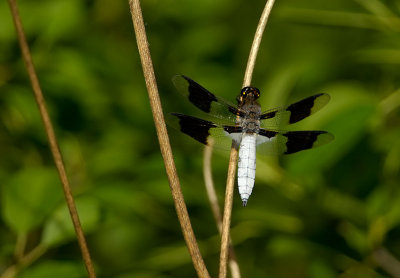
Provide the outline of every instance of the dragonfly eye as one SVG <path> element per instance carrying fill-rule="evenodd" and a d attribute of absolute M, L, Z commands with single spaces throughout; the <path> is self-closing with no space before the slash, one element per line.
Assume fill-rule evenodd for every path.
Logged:
<path fill-rule="evenodd" d="M 252 95 L 253 97 L 257 99 L 258 97 L 259 99 L 260 93 L 259 89 L 258 89 L 254 87 L 244 87 L 241 91 L 241 96 L 243 97 L 247 97 L 248 95 Z"/>

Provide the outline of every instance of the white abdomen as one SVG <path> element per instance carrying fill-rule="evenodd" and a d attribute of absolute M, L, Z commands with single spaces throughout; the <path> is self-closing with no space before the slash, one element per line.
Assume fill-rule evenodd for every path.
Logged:
<path fill-rule="evenodd" d="M 248 199 L 252 192 L 254 186 L 256 165 L 256 134 L 248 134 L 244 133 L 242 137 L 239 150 L 238 173 L 238 186 L 240 195 L 244 206 L 246 206 Z"/>

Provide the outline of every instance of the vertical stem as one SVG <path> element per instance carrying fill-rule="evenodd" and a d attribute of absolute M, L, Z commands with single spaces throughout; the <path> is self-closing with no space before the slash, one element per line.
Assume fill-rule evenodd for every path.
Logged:
<path fill-rule="evenodd" d="M 224 210 L 222 226 L 221 239 L 220 265 L 219 272 L 219 278 L 226 278 L 228 256 L 229 252 L 229 239 L 230 235 L 229 233 L 231 218 L 233 198 L 237 160 L 238 156 L 238 151 L 236 147 L 232 144 L 229 162 L 225 198 Z"/>
<path fill-rule="evenodd" d="M 236 171 L 236 165 L 238 154 L 237 148 L 232 143 L 232 145 L 228 169 L 228 173 L 225 197 L 225 201 L 223 221 L 222 229 L 221 242 L 220 263 L 219 274 L 219 278 L 226 278 L 227 264 L 229 249 L 229 234 L 231 218 L 235 175 Z M 243 87 L 250 86 L 257 55 L 261 41 L 269 15 L 274 4 L 274 0 L 269 0 L 266 4 L 263 12 L 259 21 L 253 42 L 250 52 L 243 83 Z"/>
<path fill-rule="evenodd" d="M 34 66 L 28 45 L 25 36 L 15 0 L 8 0 L 16 30 L 23 57 L 28 73 L 34 93 L 35 99 L 37 103 L 45 129 L 50 146 L 50 149 L 54 159 L 62 185 L 67 204 L 73 224 L 79 245 L 89 277 L 94 278 L 96 277 L 94 269 L 83 231 L 80 222 L 73 196 L 71 192 L 70 186 L 62 159 L 62 157 L 54 131 L 50 118 L 47 111 L 44 98 Z"/>
<path fill-rule="evenodd" d="M 203 164 L 203 173 L 205 184 L 207 194 L 211 207 L 214 218 L 217 225 L 218 231 L 221 232 L 222 226 L 222 216 L 218 201 L 212 176 L 211 163 L 213 147 L 212 138 L 209 139 L 209 145 L 204 147 Z"/>
<path fill-rule="evenodd" d="M 204 151 L 203 167 L 203 171 L 206 189 L 208 197 L 217 226 L 219 232 L 221 235 L 222 225 L 222 216 L 218 201 L 212 176 L 211 165 L 212 152 L 213 148 L 213 143 L 211 138 L 208 145 L 210 146 L 205 146 Z M 231 237 L 229 239 L 229 253 L 228 257 L 231 274 L 232 278 L 241 278 L 240 270 L 232 243 Z"/>
<path fill-rule="evenodd" d="M 174 162 L 171 148 L 163 114 L 157 86 L 149 48 L 139 0 L 129 0 L 132 17 L 138 48 L 151 107 L 156 129 L 161 151 L 169 181 L 170 187 L 181 228 L 195 268 L 199 277 L 210 277 L 202 257 L 192 228 L 180 185 Z"/>

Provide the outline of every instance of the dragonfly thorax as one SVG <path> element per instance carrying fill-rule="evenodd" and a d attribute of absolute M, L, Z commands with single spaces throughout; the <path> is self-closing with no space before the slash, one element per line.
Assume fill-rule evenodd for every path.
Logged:
<path fill-rule="evenodd" d="M 248 98 L 246 98 L 243 102 L 239 104 L 240 109 L 243 113 L 243 115 L 240 122 L 241 128 L 242 126 L 243 133 L 258 133 L 258 132 L 260 128 L 260 120 L 261 108 L 256 99 L 249 96 L 248 94 Z"/>
<path fill-rule="evenodd" d="M 242 128 L 244 133 L 258 133 L 258 132 L 260 128 L 259 121 L 255 120 L 251 120 L 247 119 L 249 120 L 244 120 L 242 123 Z"/>

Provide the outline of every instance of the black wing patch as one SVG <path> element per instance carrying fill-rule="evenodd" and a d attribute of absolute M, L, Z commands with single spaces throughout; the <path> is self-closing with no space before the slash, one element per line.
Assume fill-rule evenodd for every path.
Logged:
<path fill-rule="evenodd" d="M 331 142 L 334 138 L 333 134 L 323 131 L 279 131 L 264 129 L 260 129 L 259 133 L 257 137 L 257 151 L 261 154 L 267 155 L 290 154 L 309 149 L 318 147 Z"/>
<path fill-rule="evenodd" d="M 212 139 L 212 145 L 216 147 L 216 148 L 228 150 L 230 149 L 232 144 L 232 139 L 237 143 L 241 142 L 242 131 L 243 133 L 242 127 L 238 126 L 230 126 L 226 125 L 222 126 L 215 124 L 213 122 L 201 119 L 183 114 L 179 113 L 171 113 L 170 115 L 174 116 L 173 119 L 170 119 L 169 124 L 177 129 L 193 138 L 199 142 L 207 145 L 211 145 L 210 142 Z"/>
<path fill-rule="evenodd" d="M 292 104 L 288 106 L 269 110 L 265 112 L 260 116 L 260 120 L 264 120 L 261 125 L 264 127 L 278 127 L 284 125 L 292 124 L 298 122 L 311 115 L 317 112 L 329 102 L 330 98 L 331 97 L 327 94 L 322 93 L 311 96 Z"/>
<path fill-rule="evenodd" d="M 173 77 L 173 82 L 175 86 L 180 92 L 186 96 L 191 103 L 204 112 L 214 117 L 221 119 L 226 120 L 230 123 L 235 123 L 237 115 L 242 116 L 245 114 L 237 108 L 232 104 L 227 101 L 217 97 L 206 89 L 188 77 L 182 75 L 178 75 Z"/>
<path fill-rule="evenodd" d="M 210 135 L 210 129 L 212 128 L 216 128 L 217 126 L 213 123 L 209 121 L 204 120 L 190 116 L 178 113 L 171 113 L 171 115 L 178 117 L 179 121 L 179 125 L 180 131 L 190 136 L 200 142 L 207 145 L 207 139 Z"/>
<path fill-rule="evenodd" d="M 215 97 L 215 95 L 210 92 L 191 79 L 185 76 L 181 76 L 189 83 L 188 89 L 189 95 L 188 97 L 191 102 L 197 107 L 203 111 L 207 113 L 211 113 L 211 105 L 213 101 L 216 102 L 219 100 Z"/>
<path fill-rule="evenodd" d="M 270 138 L 268 139 L 275 137 L 278 133 L 279 132 L 265 129 L 260 129 L 258 134 L 265 137 Z"/>
<path fill-rule="evenodd" d="M 268 119 L 273 118 L 274 118 L 279 111 L 269 111 L 271 112 L 267 112 L 263 114 L 260 116 L 260 120 Z"/>
<path fill-rule="evenodd" d="M 309 149 L 323 145 L 333 140 L 334 139 L 333 135 L 325 131 L 291 131 L 281 134 L 287 138 L 286 145 L 286 150 L 283 154 L 290 154 L 298 152 L 304 150 Z"/>
<path fill-rule="evenodd" d="M 295 123 L 309 116 L 313 113 L 312 110 L 316 103 L 316 99 L 321 99 L 321 97 L 325 94 L 316 94 L 318 95 L 311 96 L 302 100 L 292 104 L 287 107 L 286 110 L 291 112 L 290 117 L 289 124 Z"/>
<path fill-rule="evenodd" d="M 243 131 L 242 127 L 238 126 L 224 126 L 223 128 L 226 132 L 230 134 L 235 133 L 242 133 Z"/>

